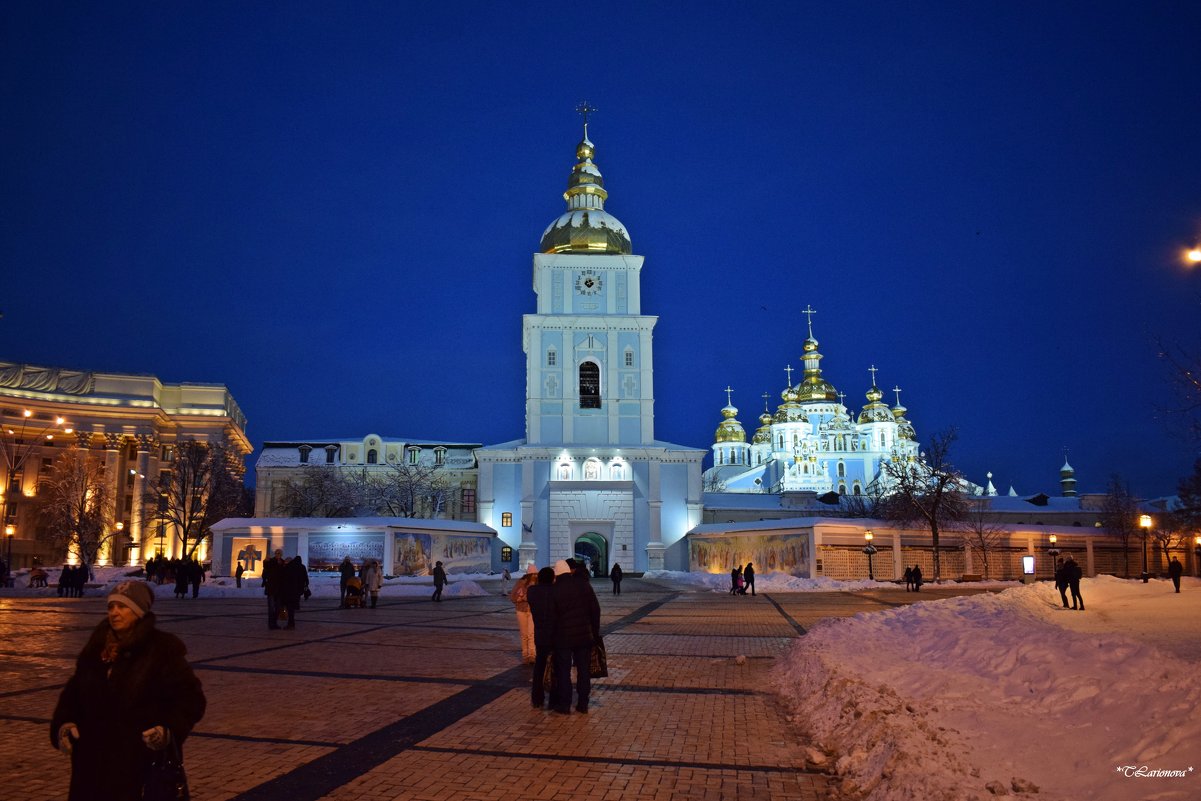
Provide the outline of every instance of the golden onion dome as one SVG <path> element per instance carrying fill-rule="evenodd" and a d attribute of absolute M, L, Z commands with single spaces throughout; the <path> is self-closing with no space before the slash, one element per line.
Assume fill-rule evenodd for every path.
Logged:
<path fill-rule="evenodd" d="M 874 384 L 865 395 L 869 402 L 861 412 L 858 419 L 858 423 L 886 422 L 895 420 L 893 414 L 886 404 L 879 402 L 884 395 Z"/>
<path fill-rule="evenodd" d="M 576 150 L 578 162 L 573 169 L 563 196 L 567 204 L 567 211 L 550 224 L 543 233 L 540 245 L 541 253 L 632 254 L 632 246 L 627 229 L 618 219 L 604 210 L 604 202 L 608 197 L 600 171 L 592 160 L 596 149 L 587 136 L 587 125 L 583 137 Z"/>
<path fill-rule="evenodd" d="M 811 353 L 817 350 L 819 342 L 810 335 L 803 343 L 803 353 Z"/>
<path fill-rule="evenodd" d="M 834 386 L 824 379 L 820 374 L 809 376 L 808 374 L 797 388 L 797 397 L 799 401 L 834 401 L 837 397 L 837 391 Z"/>
<path fill-rule="evenodd" d="M 728 405 L 721 410 L 724 419 L 719 425 L 715 433 L 715 443 L 734 442 L 746 442 L 745 431 L 736 418 L 737 410 L 733 405 Z"/>

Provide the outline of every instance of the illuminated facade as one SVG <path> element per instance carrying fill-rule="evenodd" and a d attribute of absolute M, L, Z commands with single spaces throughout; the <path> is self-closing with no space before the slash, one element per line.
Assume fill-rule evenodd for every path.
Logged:
<path fill-rule="evenodd" d="M 523 346 L 526 357 L 526 438 L 479 449 L 479 521 L 495 529 L 514 554 L 507 566 L 544 565 L 575 554 L 587 558 L 599 574 L 617 562 L 626 570 L 687 569 L 685 533 L 701 520 L 701 450 L 654 440 L 652 332 L 658 318 L 641 313 L 640 278 L 644 258 L 634 254 L 626 227 L 603 208 L 607 195 L 586 126 L 564 197 L 568 209 L 544 231 L 540 251 L 533 257 L 533 288 L 537 296 L 535 313 L 523 316 Z"/>
<path fill-rule="evenodd" d="M 887 492 L 888 477 L 881 468 L 886 459 L 916 460 L 921 456 L 912 424 L 905 417 L 906 408 L 900 404 L 900 388 L 894 388 L 898 402 L 891 408 L 881 401 L 885 394 L 876 385 L 876 367 L 870 368 L 872 383 L 865 395 L 867 402 L 857 417 L 850 413 L 841 394 L 824 378 L 819 365 L 822 357 L 812 330 L 812 309 L 807 309 L 810 330 L 802 345 L 803 372 L 799 383 L 792 385 L 792 367 L 787 368 L 788 380 L 774 415 L 765 405 L 769 396 L 764 394 L 765 408 L 749 444 L 727 389 L 727 402 L 712 445 L 713 466 L 703 474 L 706 492 L 785 494 L 794 493 L 857 495 L 869 493 L 871 487 Z"/>
<path fill-rule="evenodd" d="M 157 551 L 173 556 L 178 545 L 172 530 L 144 517 L 141 502 L 148 477 L 169 469 L 175 444 L 186 440 L 215 441 L 223 438 L 243 455 L 251 451 L 244 416 L 226 386 L 211 384 L 164 384 L 155 376 L 72 371 L 0 361 L 0 443 L 4 455 L 3 515 L 5 526 L 13 526 L 12 548 L 14 567 L 28 567 L 35 557 L 59 559 L 41 541 L 35 503 L 39 481 L 51 473 L 55 455 L 72 444 L 89 448 L 102 460 L 113 505 L 110 516 L 122 529 L 98 558 L 102 564 L 140 563 Z"/>

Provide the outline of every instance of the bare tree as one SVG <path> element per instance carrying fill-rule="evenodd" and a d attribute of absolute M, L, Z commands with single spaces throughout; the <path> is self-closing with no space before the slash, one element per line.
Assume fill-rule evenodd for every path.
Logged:
<path fill-rule="evenodd" d="M 884 462 L 883 469 L 888 495 L 881 509 L 884 518 L 900 523 L 923 522 L 931 532 L 933 551 L 934 581 L 938 581 L 941 575 L 940 554 L 940 533 L 942 528 L 951 526 L 963 517 L 968 502 L 964 490 L 968 483 L 949 460 L 950 448 L 958 436 L 955 428 L 932 434 L 922 459 L 912 459 L 898 456 Z"/>
<path fill-rule="evenodd" d="M 364 477 L 372 488 L 371 503 L 381 512 L 391 516 L 413 518 L 437 517 L 445 511 L 449 493 L 447 482 L 441 474 L 440 466 L 435 464 L 403 464 L 389 463 L 386 470 Z"/>
<path fill-rule="evenodd" d="M 1175 344 L 1169 344 L 1161 340 L 1157 342 L 1159 349 L 1159 357 L 1168 367 L 1168 380 L 1176 392 L 1179 400 L 1177 407 L 1168 411 L 1182 417 L 1188 430 L 1194 438 L 1201 439 L 1201 360 L 1196 352 L 1189 351 Z"/>
<path fill-rule="evenodd" d="M 1137 525 L 1138 507 L 1136 498 L 1131 494 L 1128 486 L 1121 476 L 1115 473 L 1111 477 L 1101 506 L 1100 521 L 1107 535 L 1121 543 L 1123 549 L 1124 565 L 1124 578 L 1130 578 L 1129 561 L 1130 542 L 1140 536 L 1140 530 Z"/>
<path fill-rule="evenodd" d="M 996 521 L 990 509 L 989 503 L 984 498 L 974 498 L 969 503 L 958 526 L 964 533 L 965 544 L 979 554 L 983 565 L 983 576 L 986 580 L 990 578 L 990 555 L 1000 544 L 1007 533 L 1005 527 Z"/>
<path fill-rule="evenodd" d="M 210 526 L 222 519 L 241 514 L 244 500 L 241 455 L 225 441 L 210 443 L 187 439 L 175 445 L 175 457 L 170 469 L 149 481 L 143 501 L 148 510 L 147 519 L 156 519 L 171 526 L 185 556 L 192 557 L 202 541 L 210 535 Z"/>
<path fill-rule="evenodd" d="M 1185 521 L 1182 515 L 1173 511 L 1166 511 L 1154 517 L 1157 523 L 1149 532 L 1153 546 L 1163 553 L 1165 566 L 1170 562 L 1172 550 L 1185 551 L 1188 538 Z"/>
<path fill-rule="evenodd" d="M 842 495 L 841 500 L 841 505 L 844 515 L 849 518 L 884 518 L 884 506 L 886 502 L 886 496 L 882 488 L 882 481 L 874 480 L 866 486 L 861 494 Z"/>
<path fill-rule="evenodd" d="M 356 515 L 368 505 L 362 483 L 357 476 L 349 476 L 336 469 L 313 466 L 306 466 L 300 469 L 298 477 L 287 481 L 277 494 L 274 513 L 290 517 L 350 517 Z"/>
<path fill-rule="evenodd" d="M 715 493 L 725 492 L 727 488 L 726 482 L 717 474 L 709 474 L 702 477 L 702 492 Z"/>
<path fill-rule="evenodd" d="M 39 517 L 44 525 L 49 543 L 62 552 L 76 551 L 79 555 L 81 563 L 89 567 L 94 564 L 101 550 L 114 539 L 117 533 L 112 511 L 112 499 L 103 462 L 88 450 L 74 446 L 62 452 L 55 458 L 50 475 L 40 482 L 38 495 Z"/>
<path fill-rule="evenodd" d="M 1177 494 L 1180 506 L 1177 512 L 1187 527 L 1194 530 L 1201 530 L 1201 458 L 1195 462 L 1192 474 L 1186 477 L 1179 482 L 1177 489 Z"/>

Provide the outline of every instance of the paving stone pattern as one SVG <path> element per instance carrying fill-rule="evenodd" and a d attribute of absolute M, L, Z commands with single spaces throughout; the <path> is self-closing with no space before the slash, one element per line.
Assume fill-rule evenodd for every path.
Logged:
<path fill-rule="evenodd" d="M 296 630 L 267 631 L 264 604 L 230 599 L 158 600 L 159 626 L 182 637 L 208 697 L 208 711 L 185 748 L 194 801 L 344 801 L 542 799 L 725 799 L 737 797 L 805 801 L 829 798 L 828 777 L 804 762 L 802 737 L 790 727 L 768 683 L 775 657 L 817 620 L 921 600 L 911 593 L 820 593 L 735 597 L 629 578 L 620 597 L 610 595 L 608 582 L 597 582 L 611 676 L 594 682 L 590 713 L 561 716 L 531 708 L 512 606 L 502 594 L 432 603 L 424 599 L 384 597 L 377 610 L 336 609 L 336 602 L 315 599 L 302 609 Z M 0 597 L 0 755 L 7 798 L 54 801 L 65 797 L 69 763 L 50 746 L 47 727 L 55 701 L 87 636 L 104 614 L 104 598 L 29 599 Z"/>

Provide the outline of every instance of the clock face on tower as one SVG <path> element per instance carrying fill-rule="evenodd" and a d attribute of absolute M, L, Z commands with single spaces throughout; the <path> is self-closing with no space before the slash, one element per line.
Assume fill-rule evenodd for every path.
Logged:
<path fill-rule="evenodd" d="M 575 282 L 575 289 L 578 294 L 585 295 L 593 295 L 598 293 L 602 287 L 602 280 L 600 276 L 590 271 L 585 271 L 578 275 Z"/>

